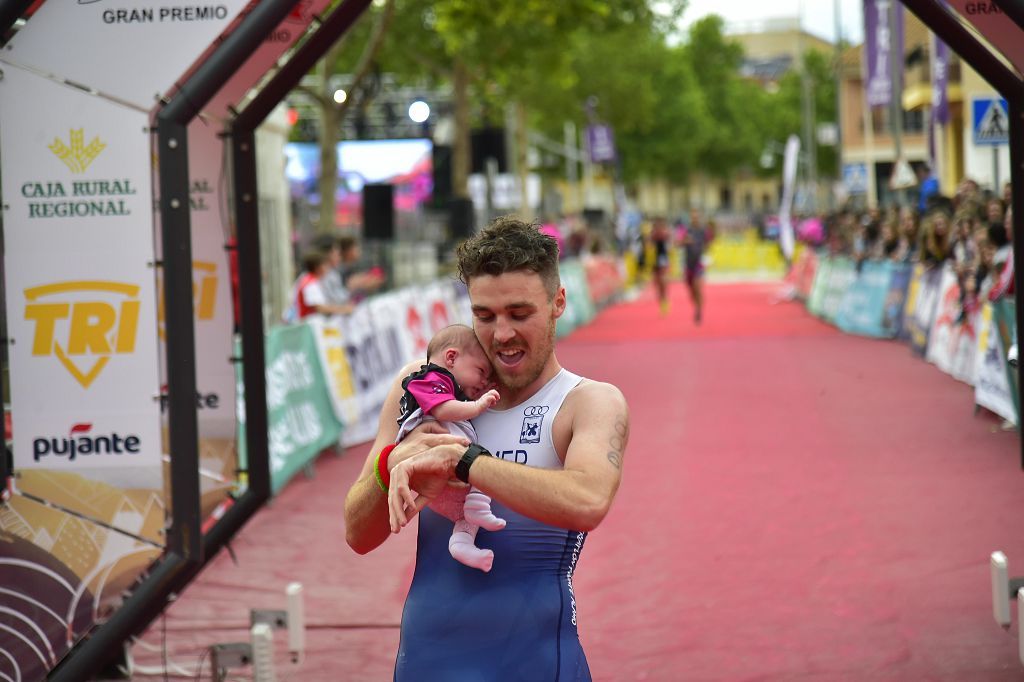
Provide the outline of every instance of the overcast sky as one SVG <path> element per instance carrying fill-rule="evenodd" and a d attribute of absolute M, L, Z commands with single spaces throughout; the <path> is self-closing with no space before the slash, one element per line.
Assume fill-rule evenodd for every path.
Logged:
<path fill-rule="evenodd" d="M 776 18 L 791 18 L 802 17 L 802 25 L 809 32 L 832 41 L 835 36 L 835 9 L 838 4 L 840 10 L 843 39 L 856 43 L 862 41 L 862 0 L 689 0 L 683 19 L 684 28 L 707 14 L 718 14 L 729 24 L 757 21 Z"/>

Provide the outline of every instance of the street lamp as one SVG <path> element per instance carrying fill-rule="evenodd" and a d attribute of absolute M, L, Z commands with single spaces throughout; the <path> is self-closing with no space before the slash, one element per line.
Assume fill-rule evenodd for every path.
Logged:
<path fill-rule="evenodd" d="M 409 118 L 415 123 L 423 123 L 429 118 L 430 112 L 430 108 L 428 104 L 421 100 L 416 100 L 409 106 L 408 113 Z"/>

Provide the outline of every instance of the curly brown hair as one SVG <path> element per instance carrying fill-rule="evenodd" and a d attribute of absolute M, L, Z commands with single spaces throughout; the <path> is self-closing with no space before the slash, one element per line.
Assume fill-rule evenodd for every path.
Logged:
<path fill-rule="evenodd" d="M 473 277 L 484 275 L 497 276 L 508 272 L 531 271 L 540 276 L 550 301 L 554 298 L 560 287 L 558 264 L 558 247 L 555 239 L 541 233 L 537 224 L 524 221 L 516 216 L 503 216 L 496 219 L 478 234 L 459 245 L 457 251 L 459 277 L 467 286 Z"/>

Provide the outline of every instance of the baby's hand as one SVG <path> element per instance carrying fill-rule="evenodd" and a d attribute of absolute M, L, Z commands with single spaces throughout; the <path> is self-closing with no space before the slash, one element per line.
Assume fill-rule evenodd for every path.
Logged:
<path fill-rule="evenodd" d="M 479 398 L 479 403 L 485 408 L 489 408 L 496 404 L 499 401 L 500 397 L 499 393 L 494 389 L 490 389 Z"/>

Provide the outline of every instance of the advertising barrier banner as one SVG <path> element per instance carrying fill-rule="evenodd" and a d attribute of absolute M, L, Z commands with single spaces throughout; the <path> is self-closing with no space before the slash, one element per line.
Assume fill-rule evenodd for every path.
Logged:
<path fill-rule="evenodd" d="M 302 468 L 316 458 L 321 451 L 337 443 L 341 432 L 341 424 L 336 418 L 320 361 L 314 332 L 307 324 L 272 329 L 266 338 L 266 392 L 268 415 L 268 440 L 271 469 L 272 489 L 276 493 Z M 239 449 L 244 449 L 244 440 L 239 443 Z"/>
<path fill-rule="evenodd" d="M 1000 337 L 992 305 L 986 303 L 980 312 L 978 341 L 975 359 L 976 366 L 975 403 L 991 411 L 1014 424 L 1019 423 L 1008 377 L 1008 370 L 1005 352 Z"/>
<path fill-rule="evenodd" d="M 975 331 L 976 315 L 964 314 L 961 299 L 961 291 L 951 266 L 947 265 L 942 270 L 938 298 L 938 304 L 932 327 L 929 336 L 926 359 L 943 371 L 962 381 L 973 384 L 974 378 L 976 339 Z"/>
<path fill-rule="evenodd" d="M 938 307 L 942 274 L 942 270 L 938 268 L 928 268 L 918 265 L 911 283 L 911 304 L 905 318 L 904 324 L 907 331 L 912 350 L 918 355 L 924 357 L 929 344 L 929 337 Z"/>
<path fill-rule="evenodd" d="M 891 264 L 891 277 L 888 291 L 885 301 L 882 325 L 886 336 L 890 338 L 897 338 L 903 336 L 904 320 L 904 311 L 907 298 L 907 294 L 913 270 L 912 266 L 908 264 Z"/>
<path fill-rule="evenodd" d="M 833 262 L 831 257 L 825 256 L 820 260 L 814 276 L 811 292 L 807 301 L 807 307 L 810 312 L 817 317 L 821 317 L 823 309 L 822 306 L 825 292 L 831 273 Z"/>
<path fill-rule="evenodd" d="M 566 291 L 566 308 L 562 316 L 558 319 L 556 331 L 558 337 L 565 337 L 578 327 L 591 321 L 595 314 L 594 305 L 588 288 L 586 275 L 582 266 L 579 261 L 563 261 L 560 265 L 560 275 L 562 284 Z"/>
<path fill-rule="evenodd" d="M 837 315 L 845 293 L 856 280 L 857 274 L 854 264 L 850 259 L 844 257 L 830 258 L 832 263 L 821 301 L 821 317 L 827 321 L 833 322 Z"/>
<path fill-rule="evenodd" d="M 891 336 L 884 323 L 893 269 L 891 263 L 867 261 L 861 264 L 860 271 L 842 296 L 835 318 L 836 325 L 844 332 L 879 338 Z"/>
<path fill-rule="evenodd" d="M 1017 342 L 1016 331 L 1016 316 L 1015 299 L 1011 297 L 1003 297 L 993 303 L 993 318 L 1002 348 L 1007 349 Z M 1007 381 L 1013 401 L 1015 414 L 1020 415 L 1019 392 L 1019 379 L 1018 370 L 1011 368 L 1007 363 L 1006 368 Z"/>

